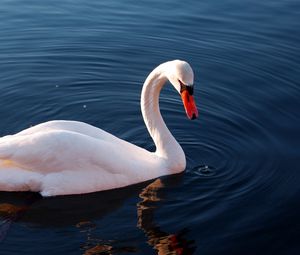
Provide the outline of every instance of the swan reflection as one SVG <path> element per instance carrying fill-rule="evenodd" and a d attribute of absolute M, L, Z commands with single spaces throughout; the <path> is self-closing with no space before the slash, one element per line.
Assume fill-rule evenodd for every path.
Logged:
<path fill-rule="evenodd" d="M 155 204 L 161 200 L 159 196 L 159 192 L 164 186 L 161 179 L 157 179 L 145 188 L 139 195 L 142 201 L 137 204 L 138 223 L 138 227 L 144 231 L 146 236 L 148 239 L 148 244 L 152 246 L 156 250 L 158 255 L 189 255 L 193 254 L 196 248 L 194 245 L 194 241 L 189 241 L 186 237 L 187 229 L 183 229 L 174 234 L 167 233 L 160 228 L 154 221 Z"/>
<path fill-rule="evenodd" d="M 162 192 L 165 192 L 164 185 L 159 178 L 145 187 L 145 183 L 121 189 L 110 191 L 88 194 L 81 196 L 77 196 L 57 197 L 48 199 L 44 199 L 35 193 L 0 193 L 0 242 L 9 237 L 9 232 L 12 224 L 18 222 L 22 222 L 45 228 L 58 228 L 75 227 L 76 231 L 83 234 L 83 239 L 76 249 L 80 249 L 82 254 L 86 255 L 99 254 L 107 254 L 140 253 L 140 249 L 134 245 L 131 241 L 113 240 L 109 240 L 99 237 L 99 231 L 101 234 L 98 223 L 101 219 L 117 210 L 121 209 L 127 199 L 140 197 L 141 199 L 137 204 L 137 225 L 139 229 L 143 230 L 147 239 L 147 243 L 155 249 L 157 255 L 189 255 L 194 254 L 195 248 L 194 241 L 188 240 L 187 235 L 188 229 L 182 229 L 174 233 L 169 233 L 161 229 L 158 223 L 154 221 L 154 215 L 159 203 L 162 199 Z M 178 179 L 171 178 L 171 182 Z M 165 185 L 169 188 L 169 183 Z"/>

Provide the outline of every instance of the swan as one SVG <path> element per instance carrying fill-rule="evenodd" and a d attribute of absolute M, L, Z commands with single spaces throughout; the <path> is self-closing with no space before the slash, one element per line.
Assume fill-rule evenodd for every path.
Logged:
<path fill-rule="evenodd" d="M 0 138 L 0 191 L 26 191 L 39 192 L 43 197 L 87 193 L 118 188 L 163 176 L 178 173 L 184 171 L 186 164 L 185 155 L 181 147 L 167 128 L 160 113 L 159 104 L 159 93 L 168 79 L 181 96 L 186 113 L 189 119 L 194 119 L 198 117 L 198 111 L 193 96 L 193 89 L 194 77 L 193 70 L 187 62 L 179 60 L 173 60 L 161 64 L 154 69 L 145 80 L 141 95 L 141 109 L 145 124 L 156 146 L 156 152 L 151 152 L 121 139 L 103 130 L 85 123 L 76 121 L 55 120 L 42 123 L 24 130 L 14 135 L 8 135 Z"/>

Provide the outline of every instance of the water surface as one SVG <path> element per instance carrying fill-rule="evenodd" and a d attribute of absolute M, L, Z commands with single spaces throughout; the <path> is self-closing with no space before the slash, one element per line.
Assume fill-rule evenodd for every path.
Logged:
<path fill-rule="evenodd" d="M 187 120 L 179 97 L 169 85 L 164 88 L 160 101 L 162 114 L 168 126 L 185 151 L 187 159 L 187 169 L 183 174 L 167 177 L 122 189 L 77 196 L 69 196 L 43 199 L 38 194 L 0 192 L 0 254 L 224 254 L 298 254 L 300 227 L 299 215 L 300 104 L 299 72 L 300 66 L 300 38 L 299 25 L 300 3 L 294 0 L 258 1 L 176 1 L 105 1 L 32 1 L 10 0 L 1 2 L 0 18 L 0 136 L 14 133 L 44 121 L 62 119 L 83 121 L 101 128 L 142 147 L 153 150 L 154 146 L 144 126 L 139 107 L 139 102 L 142 83 L 153 68 L 164 61 L 182 58 L 192 64 L 195 74 L 195 95 L 200 115 L 196 121 Z"/>

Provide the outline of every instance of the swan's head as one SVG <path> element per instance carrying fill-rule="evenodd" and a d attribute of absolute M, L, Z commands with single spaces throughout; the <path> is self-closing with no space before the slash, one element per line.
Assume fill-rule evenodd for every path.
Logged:
<path fill-rule="evenodd" d="M 196 119 L 198 116 L 198 112 L 194 99 L 193 95 L 194 87 L 194 75 L 193 71 L 191 67 L 187 62 L 179 60 L 169 61 L 169 66 L 167 74 L 167 76 L 170 82 L 175 88 L 181 96 L 186 113 L 189 119 Z"/>

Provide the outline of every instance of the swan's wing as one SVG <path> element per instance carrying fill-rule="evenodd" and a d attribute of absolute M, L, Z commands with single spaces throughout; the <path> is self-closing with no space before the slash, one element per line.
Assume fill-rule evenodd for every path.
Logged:
<path fill-rule="evenodd" d="M 0 139 L 0 159 L 8 164 L 27 170 L 43 173 L 58 172 L 67 170 L 72 171 L 87 169 L 104 169 L 107 171 L 116 171 L 121 168 L 120 162 L 128 162 L 126 156 L 131 154 L 126 152 L 122 146 L 119 147 L 117 142 L 109 142 L 101 140 L 85 135 L 69 131 L 53 130 L 45 132 L 39 132 L 27 135 L 8 136 Z M 117 156 L 119 160 L 115 160 Z"/>
<path fill-rule="evenodd" d="M 40 132 L 44 132 L 56 130 L 59 131 L 68 131 L 89 136 L 95 138 L 110 142 L 114 140 L 118 140 L 120 139 L 111 134 L 103 130 L 83 122 L 75 121 L 57 120 L 53 120 L 55 121 L 50 121 L 42 123 L 24 130 L 16 134 L 16 136 L 31 135 L 33 135 Z"/>
<path fill-rule="evenodd" d="M 13 191 L 29 190 L 34 191 L 39 191 L 43 196 L 47 196 L 69 194 L 77 194 L 97 191 L 120 187 L 154 178 L 158 174 L 154 171 L 150 171 L 158 168 L 152 165 L 153 155 L 147 151 L 121 140 L 110 142 L 74 132 L 57 130 L 49 130 L 47 131 L 0 138 L 0 190 Z M 149 173 L 151 177 L 145 177 L 145 173 Z"/>
<path fill-rule="evenodd" d="M 92 127 L 84 128 L 84 133 L 75 132 L 80 126 L 80 132 L 85 125 L 80 124 L 70 125 L 62 124 L 64 129 L 60 130 L 56 129 L 45 123 L 44 128 L 39 125 L 21 132 L 17 134 L 0 138 L 0 190 L 12 191 L 23 190 L 40 191 L 43 196 L 84 193 L 120 187 L 150 179 L 162 174 L 162 172 L 157 173 L 161 168 L 161 161 L 156 159 L 156 155 L 107 133 L 104 136 Z M 56 128 L 58 128 L 58 123 L 54 123 Z"/>

